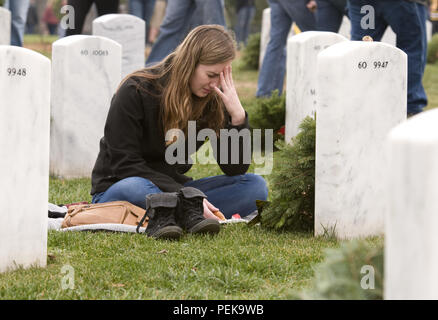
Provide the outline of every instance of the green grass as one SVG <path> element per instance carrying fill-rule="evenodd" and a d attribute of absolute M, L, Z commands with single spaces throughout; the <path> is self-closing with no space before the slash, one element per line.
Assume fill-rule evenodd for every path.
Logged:
<path fill-rule="evenodd" d="M 339 246 L 336 241 L 307 235 L 286 233 L 280 234 L 265 231 L 257 226 L 252 228 L 241 224 L 224 226 L 218 236 L 200 235 L 186 235 L 179 241 L 154 240 L 140 234 L 92 233 L 93 232 L 69 233 L 50 231 L 48 238 L 48 264 L 46 268 L 21 269 L 13 272 L 0 274 L 0 299 L 280 299 L 285 298 L 290 290 L 299 290 L 308 286 L 313 276 L 312 266 L 322 260 L 324 248 Z M 62 284 L 66 282 L 62 269 L 66 264 L 74 269 L 74 289 L 63 289 Z"/>
<path fill-rule="evenodd" d="M 78 202 L 83 201 L 91 202 L 91 197 L 90 193 L 91 185 L 91 178 L 71 179 L 58 179 L 51 176 L 50 181 L 49 202 L 55 204 L 66 204 Z"/>
<path fill-rule="evenodd" d="M 23 41 L 23 45 L 24 47 L 35 51 L 51 59 L 51 49 L 52 43 L 58 40 L 58 36 L 54 35 L 43 35 L 33 34 L 31 35 L 25 35 Z"/>
<path fill-rule="evenodd" d="M 426 109 L 424 110 L 429 110 L 433 108 L 437 108 L 438 106 L 438 63 L 434 63 L 436 64 L 428 64 L 426 68 L 423 80 L 424 87 L 428 97 L 428 105 Z"/>
<path fill-rule="evenodd" d="M 59 39 L 60 38 L 56 35 L 48 35 L 32 34 L 28 34 L 24 36 L 24 43 L 27 44 L 37 44 L 46 43 L 50 44 Z"/>

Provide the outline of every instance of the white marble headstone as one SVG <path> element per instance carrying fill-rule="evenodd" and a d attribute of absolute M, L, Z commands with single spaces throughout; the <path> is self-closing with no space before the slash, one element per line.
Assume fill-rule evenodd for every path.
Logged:
<path fill-rule="evenodd" d="M 11 15 L 10 11 L 4 8 L 0 7 L 0 45 L 10 45 L 11 25 Z"/>
<path fill-rule="evenodd" d="M 0 192 L 2 201 L 0 201 L 0 272 L 14 269 L 20 266 L 24 267 L 35 266 L 45 267 L 47 255 L 47 209 L 49 186 L 49 147 L 50 113 L 50 60 L 35 52 L 21 47 L 0 45 L 0 167 L 3 171 L 0 181 Z"/>
<path fill-rule="evenodd" d="M 388 26 L 383 35 L 381 41 L 382 42 L 395 46 L 396 46 L 397 40 L 397 36 L 390 26 Z"/>
<path fill-rule="evenodd" d="M 261 35 L 260 44 L 259 65 L 259 69 L 262 69 L 261 68 L 266 50 L 267 45 L 269 41 L 270 35 L 270 15 L 271 9 L 267 8 L 263 10 L 262 17 L 262 22 Z"/>
<path fill-rule="evenodd" d="M 349 18 L 344 15 L 341 25 L 338 32 L 340 34 L 348 39 L 351 39 L 351 23 L 349 19 Z"/>
<path fill-rule="evenodd" d="M 93 22 L 93 35 L 107 37 L 117 42 L 122 45 L 122 77 L 140 69 L 144 68 L 145 62 L 145 21 L 133 15 L 127 14 L 108 14 L 96 18 Z"/>
<path fill-rule="evenodd" d="M 386 173 L 384 154 L 384 141 L 389 131 L 407 117 L 407 55 L 399 49 L 385 43 L 375 42 L 350 41 L 336 44 L 324 50 L 318 56 L 317 87 L 318 97 L 316 119 L 316 170 L 315 193 L 315 235 L 323 234 L 324 230 L 333 231 L 340 238 L 351 238 L 382 234 L 384 230 L 384 217 L 387 209 L 386 200 L 387 190 L 382 180 Z"/>
<path fill-rule="evenodd" d="M 99 149 L 99 141 L 103 134 L 104 126 L 111 99 L 121 79 L 121 45 L 110 39 L 96 36 L 76 35 L 63 38 L 53 43 L 52 50 L 52 95 L 51 100 L 52 114 L 50 168 L 52 174 L 66 178 L 81 177 L 90 177 Z"/>
<path fill-rule="evenodd" d="M 433 35 L 432 30 L 433 32 L 433 25 L 431 21 L 427 20 L 426 22 L 426 26 L 427 40 L 428 42 L 432 40 L 431 39 Z"/>
<path fill-rule="evenodd" d="M 299 131 L 299 125 L 306 116 L 313 116 L 316 109 L 316 79 L 316 65 L 318 53 L 332 45 L 339 42 L 347 41 L 346 38 L 336 33 L 328 32 L 307 31 L 289 38 L 287 46 L 287 74 L 286 111 L 285 139 L 288 143 Z"/>
<path fill-rule="evenodd" d="M 385 275 L 384 298 L 409 300 L 414 299 L 438 299 L 438 165 L 438 110 L 434 109 L 420 114 L 411 118 L 391 131 L 388 138 L 388 148 L 389 164 L 387 168 L 388 183 L 385 195 L 389 203 L 389 210 L 385 223 Z"/>

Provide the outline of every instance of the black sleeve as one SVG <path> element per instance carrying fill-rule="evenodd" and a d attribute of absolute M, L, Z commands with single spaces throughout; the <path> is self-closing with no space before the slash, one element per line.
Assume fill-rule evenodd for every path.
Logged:
<path fill-rule="evenodd" d="M 244 174 L 246 173 L 250 165 L 252 157 L 251 140 L 251 136 L 248 115 L 245 110 L 245 120 L 243 124 L 237 126 L 231 125 L 231 116 L 225 111 L 225 123 L 224 130 L 222 130 L 217 142 L 216 152 L 214 152 L 215 158 L 221 169 L 225 174 L 230 176 Z M 227 151 L 228 156 L 224 155 L 221 157 L 222 154 L 221 149 L 221 144 L 223 149 Z M 223 135 L 223 133 L 228 131 L 228 135 Z"/>
<path fill-rule="evenodd" d="M 144 127 L 145 123 L 144 118 L 150 115 L 145 115 L 142 103 L 142 98 L 137 91 L 135 81 L 129 80 L 122 85 L 113 99 L 111 105 L 108 115 L 104 131 L 105 140 L 110 156 L 110 167 L 118 179 L 122 179 L 133 176 L 139 176 L 150 180 L 163 191 L 168 192 L 178 191 L 182 186 L 169 176 L 151 169 L 147 164 L 142 155 L 142 146 Z"/>

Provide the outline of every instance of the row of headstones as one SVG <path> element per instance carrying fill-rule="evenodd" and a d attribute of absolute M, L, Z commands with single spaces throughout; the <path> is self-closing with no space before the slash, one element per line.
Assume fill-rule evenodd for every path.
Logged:
<path fill-rule="evenodd" d="M 385 299 L 399 299 L 438 298 L 438 278 L 435 273 L 438 268 L 438 196 L 437 192 L 438 170 L 438 110 L 426 112 L 406 121 L 407 105 L 407 55 L 393 46 L 380 42 L 350 41 L 339 34 L 327 32 L 305 32 L 289 38 L 287 48 L 287 82 L 285 139 L 289 142 L 299 131 L 298 127 L 302 119 L 309 115 L 316 115 L 315 234 L 333 233 L 340 238 L 354 238 L 385 234 Z"/>
<path fill-rule="evenodd" d="M 99 140 L 103 135 L 104 125 L 111 99 L 121 80 L 122 75 L 122 45 L 108 38 L 118 39 L 122 43 L 128 43 L 123 49 L 125 56 L 138 56 L 138 62 L 130 63 L 131 71 L 144 68 L 144 42 L 145 26 L 143 20 L 127 15 L 107 15 L 96 19 L 93 23 L 94 32 L 104 36 L 92 36 L 78 35 L 62 38 L 52 44 L 52 61 L 40 54 L 24 48 L 0 44 L 0 145 L 2 152 L 0 159 L 0 168 L 7 170 L 0 181 L 0 193 L 4 196 L 0 206 L 0 272 L 12 268 L 34 265 L 42 266 L 46 265 L 47 241 L 47 210 L 49 173 L 65 177 L 89 177 L 99 150 Z M 8 15 L 9 11 L 4 10 L 0 14 Z"/>
<path fill-rule="evenodd" d="M 107 14 L 93 20 L 92 27 L 92 34 L 96 36 L 102 36 L 114 40 L 122 46 L 122 77 L 123 77 L 143 67 L 145 62 L 145 21 L 133 15 L 127 14 Z M 0 45 L 10 45 L 10 40 L 11 14 L 9 10 L 0 7 Z"/>
<path fill-rule="evenodd" d="M 53 67 L 52 92 L 51 172 L 56 175 L 68 178 L 90 176 L 93 165 L 97 155 L 99 138 L 103 133 L 104 122 L 112 94 L 122 78 L 131 73 L 144 67 L 145 61 L 145 21 L 132 15 L 126 14 L 108 14 L 93 20 L 93 36 L 73 36 L 64 38 L 53 43 L 52 58 Z M 10 25 L 10 12 L 0 7 L 0 35 L 9 35 Z M 0 44 L 9 44 L 9 40 L 4 37 Z"/>
<path fill-rule="evenodd" d="M 271 18 L 271 8 L 267 8 L 263 10 L 262 19 L 262 24 L 260 46 L 259 65 L 261 68 L 268 43 L 270 38 Z M 339 34 L 343 36 L 348 39 L 350 39 L 351 22 L 345 15 L 339 30 Z M 382 38 L 381 42 L 390 44 L 394 46 L 396 45 L 396 35 L 390 27 L 388 27 L 385 32 Z M 430 42 L 432 35 L 432 23 L 428 20 L 426 24 L 427 28 L 427 38 Z M 288 37 L 296 34 L 296 27 L 295 23 L 294 23 Z"/>

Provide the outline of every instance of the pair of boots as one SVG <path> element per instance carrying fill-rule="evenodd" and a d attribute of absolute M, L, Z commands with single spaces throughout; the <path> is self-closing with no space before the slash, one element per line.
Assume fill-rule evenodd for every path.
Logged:
<path fill-rule="evenodd" d="M 148 236 L 155 238 L 178 239 L 182 234 L 184 230 L 190 233 L 208 233 L 215 234 L 219 232 L 220 228 L 219 222 L 213 219 L 206 219 L 202 216 L 204 211 L 203 204 L 203 200 L 207 196 L 201 191 L 192 187 L 183 187 L 179 192 L 150 194 L 146 196 L 146 213 L 138 226 L 142 225 L 146 217 L 150 218 L 145 232 Z M 136 228 L 138 233 L 139 227 Z"/>

